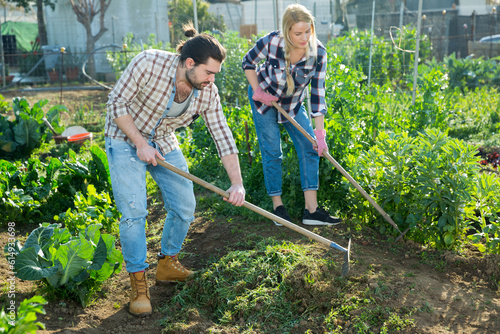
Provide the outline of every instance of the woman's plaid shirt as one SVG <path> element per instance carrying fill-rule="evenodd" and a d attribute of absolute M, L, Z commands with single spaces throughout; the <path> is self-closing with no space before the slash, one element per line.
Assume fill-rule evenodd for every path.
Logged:
<path fill-rule="evenodd" d="M 238 153 L 234 139 L 223 112 L 217 87 L 213 83 L 200 90 L 195 91 L 187 110 L 180 116 L 163 118 L 155 129 L 165 110 L 174 87 L 174 82 L 180 55 L 160 50 L 146 50 L 135 57 L 129 64 L 109 95 L 107 105 L 107 111 L 105 127 L 105 135 L 111 138 L 124 140 L 133 145 L 132 141 L 119 129 L 113 119 L 128 114 L 132 115 L 135 124 L 144 137 L 151 140 L 157 144 L 163 154 L 168 153 L 179 146 L 175 133 L 176 129 L 188 126 L 200 116 L 204 119 L 207 128 L 215 142 L 220 157 L 231 154 Z M 149 136 L 155 128 L 154 137 Z"/>
<path fill-rule="evenodd" d="M 325 77 L 327 65 L 327 56 L 325 47 L 318 40 L 317 57 L 309 57 L 307 60 L 305 56 L 297 63 L 291 65 L 290 72 L 294 80 L 295 90 L 291 96 L 286 96 L 287 87 L 286 80 L 286 62 L 284 54 L 285 43 L 279 32 L 275 31 L 259 39 L 251 50 L 244 56 L 242 64 L 243 70 L 255 69 L 258 77 L 259 83 L 262 89 L 275 96 L 279 97 L 278 104 L 293 117 L 295 116 L 302 104 L 305 98 L 306 87 L 310 83 L 311 95 L 311 116 L 316 117 L 326 114 L 325 91 Z M 258 111 L 263 114 L 271 108 L 257 101 L 254 101 Z M 278 122 L 283 123 L 288 121 L 278 112 Z M 264 60 L 263 64 L 257 64 Z"/>

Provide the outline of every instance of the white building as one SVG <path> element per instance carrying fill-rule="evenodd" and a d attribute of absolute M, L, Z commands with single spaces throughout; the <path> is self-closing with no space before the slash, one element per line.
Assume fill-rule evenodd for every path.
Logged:
<path fill-rule="evenodd" d="M 128 33 L 133 33 L 135 43 L 146 42 L 151 34 L 155 34 L 157 41 L 169 42 L 168 11 L 166 0 L 113 0 L 106 12 L 104 25 L 109 30 L 96 42 L 96 48 L 103 48 L 96 56 L 96 72 L 101 73 L 113 72 L 106 59 L 104 51 L 113 49 L 107 46 L 115 44 L 121 47 L 123 38 Z M 59 0 L 56 4 L 54 12 L 49 7 L 45 7 L 45 13 L 48 43 L 56 50 L 62 45 L 73 52 L 86 52 L 86 32 L 83 25 L 77 21 L 76 15 L 73 11 L 69 0 L 63 1 Z M 92 31 L 94 35 L 100 30 L 98 14 L 92 24 Z"/>
<path fill-rule="evenodd" d="M 229 30 L 240 31 L 240 25 L 257 25 L 257 34 L 266 33 L 275 30 L 281 29 L 281 17 L 284 11 L 287 6 L 297 2 L 290 0 L 253 0 L 249 1 L 242 1 L 238 3 L 230 2 L 226 2 L 212 3 L 208 11 L 216 15 L 222 15 Z M 318 38 L 324 43 L 327 43 L 328 37 L 332 32 L 332 24 L 335 20 L 334 13 L 334 1 L 326 0 L 305 0 L 299 2 L 311 11 L 316 20 L 316 26 Z"/>
<path fill-rule="evenodd" d="M 463 16 L 469 16 L 474 12 L 478 15 L 492 14 L 492 9 L 496 6 L 500 6 L 500 0 L 460 0 L 457 7 L 458 11 L 458 15 Z"/>

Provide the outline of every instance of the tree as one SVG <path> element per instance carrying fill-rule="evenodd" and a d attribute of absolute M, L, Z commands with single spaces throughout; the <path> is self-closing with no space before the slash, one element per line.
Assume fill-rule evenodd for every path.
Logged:
<path fill-rule="evenodd" d="M 112 0 L 69 0 L 73 10 L 77 17 L 77 21 L 83 25 L 86 31 L 86 52 L 90 55 L 88 65 L 89 63 L 89 71 L 90 76 L 95 76 L 95 66 L 93 54 L 96 43 L 108 29 L 104 25 L 105 14 Z M 92 33 L 92 23 L 96 15 L 99 15 L 99 19 L 100 27 L 98 32 L 94 36 Z"/>
<path fill-rule="evenodd" d="M 49 6 L 53 11 L 55 7 L 55 0 L 7 0 L 7 2 L 14 3 L 16 4 L 16 7 L 24 8 L 25 11 L 28 12 L 31 10 L 31 5 L 34 4 L 37 8 L 38 35 L 40 41 L 40 45 L 47 45 L 47 34 L 44 15 L 43 6 Z"/>
<path fill-rule="evenodd" d="M 168 4 L 169 8 L 169 17 L 171 24 L 171 34 L 173 35 L 171 38 L 171 45 L 175 46 L 180 39 L 185 39 L 183 30 L 182 29 L 182 25 L 187 23 L 190 21 L 194 22 L 193 14 L 194 15 L 192 0 L 169 0 Z M 210 31 L 215 29 L 221 32 L 225 30 L 225 25 L 222 16 L 216 16 L 208 12 L 210 4 L 203 0 L 197 0 L 196 5 L 198 20 L 198 26 L 199 32 Z"/>

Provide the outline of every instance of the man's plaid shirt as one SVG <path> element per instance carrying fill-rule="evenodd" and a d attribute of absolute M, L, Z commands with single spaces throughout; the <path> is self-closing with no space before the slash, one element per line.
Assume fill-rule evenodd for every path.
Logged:
<path fill-rule="evenodd" d="M 253 69 L 256 70 L 260 87 L 264 90 L 273 95 L 279 97 L 278 104 L 293 117 L 295 116 L 302 104 L 305 98 L 306 87 L 310 82 L 311 94 L 311 113 L 313 117 L 320 116 L 326 114 L 325 93 L 325 77 L 327 65 L 327 57 L 325 48 L 318 40 L 317 57 L 309 57 L 307 60 L 305 56 L 297 63 L 291 65 L 290 72 L 294 80 L 295 88 L 295 92 L 290 96 L 286 96 L 287 87 L 286 80 L 286 62 L 284 54 L 285 43 L 279 32 L 275 31 L 268 34 L 257 41 L 255 46 L 244 56 L 242 64 L 243 70 Z M 257 101 L 253 101 L 259 113 L 263 114 L 271 108 Z M 288 121 L 278 112 L 278 122 L 283 123 Z M 261 65 L 257 64 L 265 59 Z"/>
<path fill-rule="evenodd" d="M 132 115 L 135 124 L 144 137 L 151 140 L 159 146 L 161 153 L 166 154 L 179 146 L 175 133 L 176 129 L 188 126 L 200 116 L 204 119 L 208 130 L 215 142 L 220 157 L 235 153 L 238 153 L 232 133 L 227 124 L 221 105 L 217 87 L 212 83 L 208 85 L 202 90 L 195 90 L 187 110 L 182 114 L 176 117 L 164 117 L 155 129 L 154 137 L 150 138 L 151 133 L 164 113 L 173 90 L 177 67 L 180 55 L 160 50 L 146 50 L 135 57 L 129 64 L 109 95 L 107 105 L 107 111 L 105 127 L 105 136 L 116 139 L 124 140 L 133 145 L 132 141 L 121 131 L 113 120 L 118 117 L 128 114 Z"/>

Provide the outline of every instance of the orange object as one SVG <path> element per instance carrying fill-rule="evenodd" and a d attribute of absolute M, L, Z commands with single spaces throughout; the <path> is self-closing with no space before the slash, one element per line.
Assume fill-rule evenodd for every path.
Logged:
<path fill-rule="evenodd" d="M 77 134 L 67 137 L 68 142 L 71 142 L 76 143 L 81 145 L 88 139 L 92 140 L 92 133 L 86 132 L 88 133 L 83 133 Z"/>

